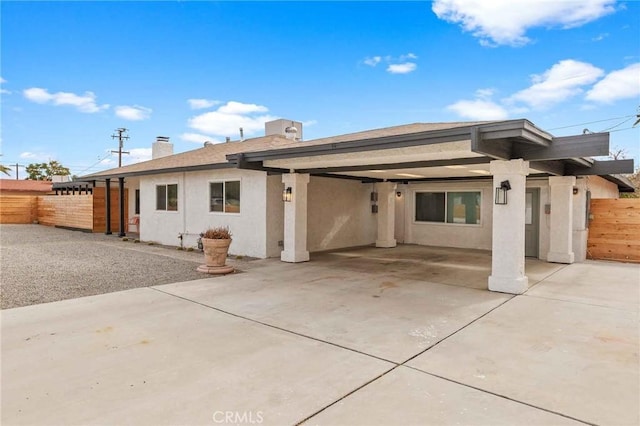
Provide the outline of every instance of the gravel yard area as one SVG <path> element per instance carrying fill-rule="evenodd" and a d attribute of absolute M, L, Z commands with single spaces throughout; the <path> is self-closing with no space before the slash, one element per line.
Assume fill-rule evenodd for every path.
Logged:
<path fill-rule="evenodd" d="M 124 290 L 134 288 L 207 278 L 213 277 L 196 271 L 196 267 L 203 262 L 203 254 L 197 251 L 192 252 L 180 251 L 173 248 L 123 241 L 115 235 L 94 234 L 37 225 L 0 225 L 0 255 L 1 309 L 5 309 Z M 229 260 L 230 264 L 241 270 L 249 268 L 252 262 Z"/>

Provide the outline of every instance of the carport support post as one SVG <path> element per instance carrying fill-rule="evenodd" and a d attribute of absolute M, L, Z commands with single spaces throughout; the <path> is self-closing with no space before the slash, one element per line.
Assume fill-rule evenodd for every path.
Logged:
<path fill-rule="evenodd" d="M 547 255 L 547 262 L 571 264 L 575 258 L 572 246 L 573 228 L 573 188 L 576 184 L 576 180 L 575 176 L 549 176 L 551 210 L 550 215 L 550 237 L 549 252 Z"/>
<path fill-rule="evenodd" d="M 110 180 L 108 177 L 105 181 L 105 218 L 106 222 L 105 235 L 112 235 L 111 226 L 111 199 Z"/>
<path fill-rule="evenodd" d="M 291 188 L 291 202 L 284 202 L 284 248 L 281 254 L 281 261 L 293 263 L 309 261 L 309 253 L 307 250 L 307 186 L 310 178 L 308 174 L 302 174 L 291 173 L 282 175 L 282 181 L 284 184 L 284 188 Z"/>
<path fill-rule="evenodd" d="M 508 161 L 496 160 L 490 162 L 490 170 L 493 176 L 493 191 L 501 186 L 501 182 L 508 180 L 511 187 L 507 194 L 508 202 L 503 205 L 493 204 L 492 239 L 492 271 L 488 281 L 488 288 L 492 291 L 515 294 L 520 294 L 526 291 L 528 287 L 528 279 L 525 275 L 525 207 L 526 176 L 529 172 L 529 162 L 521 159 Z"/>
<path fill-rule="evenodd" d="M 395 191 L 398 184 L 391 182 L 376 183 L 376 188 L 378 192 L 377 234 L 376 247 L 389 248 L 396 246 L 396 241 L 394 237 L 395 229 Z"/>
<path fill-rule="evenodd" d="M 125 233 L 125 196 L 124 177 L 118 177 L 119 185 L 119 232 L 118 236 L 123 238 L 126 234 Z"/>

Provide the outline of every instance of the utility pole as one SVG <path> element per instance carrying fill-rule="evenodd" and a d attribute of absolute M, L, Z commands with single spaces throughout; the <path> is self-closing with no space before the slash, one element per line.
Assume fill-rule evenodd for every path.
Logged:
<path fill-rule="evenodd" d="M 12 166 L 15 166 L 16 172 L 16 180 L 19 180 L 19 167 L 26 167 L 23 165 L 21 165 L 17 163 L 14 165 Z"/>
<path fill-rule="evenodd" d="M 111 153 L 118 153 L 118 167 L 122 167 L 122 154 L 131 154 L 127 151 L 123 151 L 124 140 L 129 139 L 129 136 L 125 134 L 129 130 L 125 128 L 119 128 L 115 130 L 118 134 L 110 135 L 114 139 L 118 138 L 119 142 L 119 146 L 118 151 L 111 150 Z"/>

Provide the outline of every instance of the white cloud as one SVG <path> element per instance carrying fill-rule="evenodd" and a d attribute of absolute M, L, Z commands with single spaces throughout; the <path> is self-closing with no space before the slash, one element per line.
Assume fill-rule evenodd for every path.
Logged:
<path fill-rule="evenodd" d="M 235 139 L 239 137 L 239 128 L 242 127 L 244 132 L 245 137 L 260 132 L 264 131 L 264 123 L 278 118 L 267 114 L 261 115 L 256 115 L 256 113 L 264 113 L 268 112 L 268 108 L 254 104 L 247 104 L 231 101 L 220 107 L 215 111 L 208 112 L 195 116 L 188 120 L 189 127 L 208 135 L 215 135 Z"/>
<path fill-rule="evenodd" d="M 11 91 L 1 88 L 0 89 L 0 94 L 11 94 Z M 7 82 L 4 78 L 0 77 L 0 84 L 2 84 L 7 83 Z"/>
<path fill-rule="evenodd" d="M 593 86 L 586 94 L 586 99 L 590 101 L 606 103 L 611 103 L 619 99 L 636 98 L 640 95 L 640 63 L 636 63 L 630 65 L 623 69 L 611 72 Z"/>
<path fill-rule="evenodd" d="M 369 66 L 374 67 L 383 61 L 388 65 L 386 71 L 392 74 L 406 74 L 414 71 L 417 69 L 417 65 L 414 61 L 419 57 L 413 53 L 409 52 L 409 53 L 400 55 L 399 57 L 395 57 L 388 55 L 383 57 L 381 56 L 376 56 L 368 57 L 363 60 L 363 63 Z"/>
<path fill-rule="evenodd" d="M 74 106 L 79 111 L 85 113 L 95 113 L 109 108 L 109 104 L 97 105 L 96 100 L 96 95 L 92 92 L 87 91 L 83 95 L 79 95 L 68 92 L 63 92 L 49 93 L 47 89 L 34 87 L 34 88 L 25 89 L 22 94 L 30 101 L 42 104 L 52 104 L 58 106 Z"/>
<path fill-rule="evenodd" d="M 418 66 L 414 63 L 410 62 L 405 62 L 407 63 L 395 64 L 390 64 L 387 68 L 387 72 L 391 73 L 392 74 L 405 74 L 410 73 L 416 70 Z"/>
<path fill-rule="evenodd" d="M 601 41 L 605 38 L 609 36 L 609 34 L 607 33 L 602 33 L 597 36 L 592 38 L 592 41 Z"/>
<path fill-rule="evenodd" d="M 317 120 L 313 120 L 314 119 L 310 120 L 304 121 L 301 123 L 306 127 L 315 125 L 319 122 Z"/>
<path fill-rule="evenodd" d="M 553 27 L 568 28 L 577 27 L 600 18 L 615 11 L 615 0 L 583 0 L 551 1 L 529 0 L 434 0 L 432 7 L 433 12 L 441 19 L 461 26 L 464 31 L 471 32 L 484 45 L 500 45 L 523 46 L 531 41 L 526 35 L 527 30 L 537 27 Z"/>
<path fill-rule="evenodd" d="M 150 118 L 152 111 L 150 108 L 143 107 L 138 105 L 132 106 L 119 106 L 115 107 L 115 112 L 116 116 L 126 120 L 135 121 L 139 121 L 144 120 Z"/>
<path fill-rule="evenodd" d="M 210 136 L 200 134 L 196 133 L 184 133 L 180 135 L 181 139 L 188 142 L 197 143 L 201 144 L 207 141 L 214 143 L 218 143 L 222 142 L 222 141 L 214 139 Z"/>
<path fill-rule="evenodd" d="M 372 56 L 374 57 L 369 57 L 365 58 L 363 62 L 367 65 L 373 67 L 374 67 L 383 60 L 381 56 Z"/>
<path fill-rule="evenodd" d="M 522 102 L 534 108 L 545 108 L 566 100 L 583 92 L 582 87 L 593 83 L 605 73 L 602 70 L 590 64 L 568 59 L 557 63 L 540 75 L 532 75 L 532 85 L 528 88 L 520 91 L 511 96 L 507 102 Z"/>
<path fill-rule="evenodd" d="M 209 108 L 216 105 L 220 104 L 221 102 L 217 100 L 212 100 L 200 98 L 195 98 L 193 99 L 188 99 L 187 103 L 189 103 L 191 109 L 202 109 Z"/>
<path fill-rule="evenodd" d="M 238 102 L 233 101 L 229 101 L 224 105 L 220 107 L 217 111 L 221 113 L 228 114 L 248 114 L 256 112 L 267 112 L 268 110 L 266 107 L 254 104 L 246 104 Z"/>
<path fill-rule="evenodd" d="M 19 154 L 19 158 L 29 161 L 30 163 L 45 162 L 49 161 L 53 156 L 49 153 L 37 151 L 38 152 L 30 151 L 26 151 Z"/>
<path fill-rule="evenodd" d="M 123 155 L 123 163 L 130 164 L 151 160 L 152 158 L 152 148 L 133 148 L 127 150 L 131 153 L 125 157 Z"/>
<path fill-rule="evenodd" d="M 502 120 L 507 118 L 509 114 L 508 114 L 507 110 L 498 104 L 488 99 L 479 99 L 472 100 L 461 100 L 451 105 L 447 106 L 447 110 L 453 111 L 462 117 L 473 120 Z"/>

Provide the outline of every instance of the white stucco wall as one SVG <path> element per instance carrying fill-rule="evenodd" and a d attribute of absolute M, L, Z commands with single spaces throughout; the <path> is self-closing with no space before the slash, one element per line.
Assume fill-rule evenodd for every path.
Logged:
<path fill-rule="evenodd" d="M 308 226 L 307 245 L 310 252 L 340 248 L 367 245 L 375 243 L 377 232 L 377 215 L 371 212 L 370 194 L 373 189 L 372 184 L 364 184 L 359 181 L 318 177 L 312 176 L 308 185 Z"/>
<path fill-rule="evenodd" d="M 228 226 L 233 235 L 233 240 L 229 253 L 263 258 L 267 257 L 266 238 L 266 210 L 267 178 L 266 173 L 262 172 L 231 169 L 216 170 L 145 176 L 140 178 L 141 202 L 141 240 L 176 246 L 180 244 L 179 234 L 184 233 L 184 247 L 196 246 L 199 233 L 210 226 Z M 241 200 L 240 213 L 231 213 L 209 212 L 209 183 L 223 180 L 241 180 Z M 178 211 L 156 211 L 156 185 L 178 183 Z"/>
<path fill-rule="evenodd" d="M 404 217 L 404 243 L 437 246 L 467 248 L 491 250 L 492 232 L 492 211 L 493 195 L 491 182 L 468 181 L 466 182 L 438 183 L 415 183 L 399 186 L 405 200 Z M 415 193 L 421 191 L 481 191 L 481 200 L 480 225 L 415 222 Z"/>

